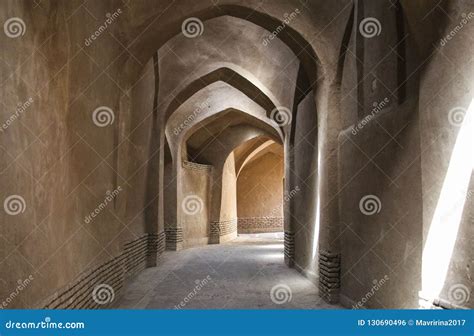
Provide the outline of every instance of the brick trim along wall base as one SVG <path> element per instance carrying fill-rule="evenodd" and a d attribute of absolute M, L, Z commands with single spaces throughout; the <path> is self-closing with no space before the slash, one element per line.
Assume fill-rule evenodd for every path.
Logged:
<path fill-rule="evenodd" d="M 91 268 L 79 275 L 70 285 L 63 288 L 35 307 L 39 308 L 54 309 L 94 309 L 111 307 L 119 296 L 126 280 L 137 274 L 145 268 L 156 265 L 156 258 L 165 250 L 165 232 L 157 234 L 146 234 L 136 239 L 125 244 L 122 253 L 116 257 L 106 262 Z M 99 290 L 102 288 L 107 288 L 108 293 L 104 296 L 100 296 Z M 94 293 L 98 294 L 94 300 Z"/>
<path fill-rule="evenodd" d="M 319 285 L 320 295 L 326 302 L 331 303 L 336 303 L 339 301 L 340 283 L 340 254 L 333 253 L 323 250 L 319 250 Z"/>
<path fill-rule="evenodd" d="M 183 242 L 183 228 L 181 227 L 176 227 L 174 228 L 165 228 L 166 238 L 166 250 L 179 250 L 182 248 Z"/>
<path fill-rule="evenodd" d="M 248 217 L 246 218 L 238 218 L 238 229 L 239 233 L 253 233 L 274 232 L 278 232 L 283 231 L 283 217 Z"/>
<path fill-rule="evenodd" d="M 294 256 L 295 252 L 294 241 L 295 234 L 291 232 L 285 230 L 284 235 L 284 258 L 285 262 L 289 267 L 293 267 L 294 265 Z"/>
<path fill-rule="evenodd" d="M 210 231 L 211 237 L 214 236 L 220 237 L 235 232 L 237 229 L 237 219 L 232 219 L 230 220 L 217 222 L 217 221 L 211 223 L 210 227 Z"/>

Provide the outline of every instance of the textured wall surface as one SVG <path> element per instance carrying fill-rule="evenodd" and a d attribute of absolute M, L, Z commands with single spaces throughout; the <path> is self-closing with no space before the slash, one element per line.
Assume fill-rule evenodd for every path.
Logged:
<path fill-rule="evenodd" d="M 222 0 L 218 5 L 212 0 L 152 1 L 50 1 L 4 0 L 0 5 L 0 20 L 4 28 L 0 35 L 0 186 L 3 208 L 0 212 L 0 299 L 9 297 L 22 279 L 33 279 L 7 307 L 96 308 L 93 294 L 98 285 L 108 284 L 119 297 L 122 286 L 145 267 L 153 267 L 165 247 L 171 250 L 234 239 L 239 226 L 285 227 L 285 261 L 320 285 L 321 294 L 326 300 L 371 308 L 415 308 L 421 299 L 426 306 L 473 307 L 473 238 L 472 125 L 474 78 L 472 37 L 474 26 L 473 0 L 427 1 L 270 1 Z M 199 19 L 203 27 L 196 37 L 185 36 L 183 21 L 191 16 Z M 267 152 L 266 140 L 285 147 L 283 157 Z M 378 30 L 373 36 L 360 28 L 365 18 L 371 18 Z M 20 34 L 6 30 L 11 18 L 20 22 Z M 182 204 L 188 195 L 195 197 L 186 214 Z M 281 29 L 282 21 L 298 8 L 298 14 Z M 466 294 L 464 301 L 452 295 L 461 290 Z M 278 29 L 277 38 L 265 42 L 265 38 Z M 375 296 L 366 297 L 384 279 Z"/>
<path fill-rule="evenodd" d="M 183 212 L 182 221 L 180 226 L 183 228 L 184 242 L 184 247 L 187 247 L 200 244 L 207 244 L 209 235 L 210 209 L 210 192 L 212 173 L 210 166 L 200 165 L 193 163 L 184 163 L 182 176 L 183 186 L 183 200 L 180 202 L 178 210 Z"/>
<path fill-rule="evenodd" d="M 240 173 L 237 182 L 237 210 L 239 218 L 249 218 L 282 217 L 283 213 L 282 205 L 283 197 L 283 157 L 270 152 L 252 161 L 245 166 Z"/>
<path fill-rule="evenodd" d="M 272 232 L 279 232 L 283 231 L 283 217 L 244 217 L 242 218 L 238 218 L 238 233 L 249 233 Z"/>
<path fill-rule="evenodd" d="M 289 191 L 287 191 L 285 197 L 292 206 L 292 213 L 289 217 L 294 249 L 294 261 L 295 267 L 315 280 L 317 272 L 317 265 L 318 237 L 320 233 L 320 224 L 321 208 L 324 207 L 321 188 L 318 178 L 318 161 L 319 155 L 317 117 L 313 102 L 314 94 L 308 94 L 298 107 L 296 119 L 296 126 L 294 137 L 294 154 L 292 162 L 293 168 L 291 172 Z"/>

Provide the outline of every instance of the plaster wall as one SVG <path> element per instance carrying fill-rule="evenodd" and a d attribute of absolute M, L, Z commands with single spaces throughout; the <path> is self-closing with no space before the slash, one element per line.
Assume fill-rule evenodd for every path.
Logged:
<path fill-rule="evenodd" d="M 235 160 L 233 152 L 231 152 L 225 161 L 222 172 L 222 190 L 221 213 L 220 217 L 222 221 L 228 221 L 237 219 L 237 180 L 235 172 Z"/>
<path fill-rule="evenodd" d="M 178 211 L 182 212 L 181 221 L 181 226 L 183 229 L 184 247 L 189 247 L 203 244 L 207 244 L 209 235 L 210 209 L 210 189 L 212 181 L 211 166 L 199 165 L 195 163 L 184 163 L 182 171 L 182 196 L 183 198 L 178 206 Z"/>
<path fill-rule="evenodd" d="M 422 251 L 420 243 L 422 235 L 422 201 L 418 123 L 416 116 L 416 105 L 412 102 L 403 105 L 398 109 L 390 108 L 381 112 L 358 133 L 354 135 L 351 128 L 341 133 L 339 140 L 339 172 L 341 229 L 340 234 L 342 251 L 341 260 L 341 291 L 343 302 L 350 306 L 362 301 L 364 307 L 370 308 L 381 307 L 391 308 L 395 307 L 414 308 L 418 307 L 418 292 L 421 282 Z M 381 286 L 377 286 L 377 295 L 367 299 L 367 294 L 383 279 L 389 279 Z M 373 161 L 368 161 L 366 157 L 374 157 Z M 392 139 L 389 134 L 397 134 Z"/>
<path fill-rule="evenodd" d="M 255 83 L 263 88 L 266 93 L 270 93 L 281 106 L 289 107 L 292 103 L 292 94 L 294 89 L 299 62 L 289 47 L 280 40 L 276 39 L 272 44 L 266 46 L 262 43 L 254 43 L 262 40 L 270 33 L 264 29 L 254 24 L 242 19 L 230 16 L 222 16 L 205 22 L 198 41 L 188 38 L 183 35 L 177 35 L 166 43 L 159 51 L 160 68 L 166 69 L 160 79 L 160 101 L 166 102 L 182 90 L 191 82 L 199 78 L 199 74 L 205 74 L 221 67 L 229 66 L 253 77 Z M 234 46 L 236 39 L 245 39 L 236 53 Z"/>
<path fill-rule="evenodd" d="M 3 302 L 18 285 L 17 281 L 27 279 L 31 275 L 34 279 L 21 295 L 8 304 L 8 308 L 30 307 L 64 285 L 94 259 L 99 250 L 98 243 L 91 241 L 89 250 L 82 250 L 81 244 L 66 241 L 74 232 L 78 238 L 90 239 L 90 230 L 98 230 L 97 224 L 85 225 L 83 221 L 88 209 L 93 210 L 105 189 L 94 191 L 95 195 L 83 188 L 82 193 L 88 196 L 86 201 L 78 201 L 74 192 L 77 185 L 74 171 L 70 168 L 75 156 L 69 150 L 70 141 L 68 114 L 70 95 L 68 82 L 69 68 L 67 61 L 71 55 L 68 46 L 67 24 L 62 15 L 62 7 L 57 4 L 48 4 L 41 10 L 34 14 L 29 11 L 30 7 L 26 1 L 9 1 L 2 3 L 0 18 L 3 23 L 10 17 L 22 17 L 28 28 L 21 39 L 10 38 L 4 34 L 0 34 L 1 53 L 0 76 L 2 84 L 0 118 L 2 125 L 17 113 L 17 109 L 26 103 L 30 105 L 16 119 L 0 132 L 0 189 L 2 193 L 2 204 L 9 195 L 17 195 L 24 200 L 24 212 L 14 216 L 0 210 L 0 296 Z M 79 202 L 84 211 L 76 211 Z M 78 250 L 84 252 L 77 255 Z"/>
<path fill-rule="evenodd" d="M 271 152 L 269 152 L 257 158 L 244 166 L 237 180 L 237 211 L 239 219 L 239 223 L 244 219 L 254 219 L 257 223 L 260 219 L 263 225 L 265 217 L 271 219 L 283 217 L 283 157 Z M 268 231 L 271 227 L 260 227 L 261 232 Z M 254 233 L 259 231 L 259 226 L 252 227 Z M 275 229 L 283 230 L 278 225 Z M 279 220 L 274 223 L 280 224 Z M 241 231 L 241 226 L 238 231 Z"/>
<path fill-rule="evenodd" d="M 286 196 L 288 200 L 292 205 L 293 213 L 290 215 L 291 229 L 295 236 L 295 249 L 294 262 L 297 269 L 310 277 L 314 280 L 317 279 L 318 242 L 321 217 L 317 215 L 320 210 L 318 203 L 322 202 L 318 181 L 319 164 L 318 157 L 319 152 L 318 147 L 318 130 L 317 113 L 314 104 L 314 96 L 311 91 L 297 107 L 295 135 L 294 136 L 293 159 L 294 171 L 288 171 L 288 174 L 293 174 L 292 181 Z M 305 203 L 305 207 L 300 205 Z"/>
<path fill-rule="evenodd" d="M 474 25 L 472 19 L 466 24 L 462 22 L 470 12 L 474 19 L 472 1 L 452 1 L 445 9 L 452 19 L 448 20 L 444 15 L 437 34 L 426 35 L 436 46 L 421 78 L 419 104 L 421 151 L 421 164 L 423 199 L 423 234 L 424 252 L 432 251 L 435 243 L 439 258 L 427 260 L 424 277 L 425 287 L 431 285 L 427 277 L 435 270 L 440 278 L 438 286 L 434 285 L 439 290 L 438 297 L 452 303 L 452 291 L 465 285 L 472 294 L 474 291 L 474 219 L 472 190 L 474 190 L 474 183 L 472 174 L 474 155 L 472 151 L 473 144 L 474 82 L 473 52 L 472 37 L 474 33 Z M 471 295 L 469 300 L 461 302 L 464 307 L 474 308 L 474 299 Z M 452 39 L 446 40 L 446 36 L 451 35 L 453 31 L 457 31 Z M 440 233 L 443 239 L 432 238 Z M 429 266 L 428 262 L 435 263 L 435 267 Z M 432 50 L 422 49 L 423 54 Z M 456 29 L 460 25 L 464 25 L 461 30 Z"/>
<path fill-rule="evenodd" d="M 156 112 L 153 114 L 157 91 L 155 73 L 155 65 L 152 58 L 145 66 L 141 77 L 132 90 L 132 108 L 134 112 L 131 122 L 130 128 L 134 130 L 131 134 L 129 140 L 132 146 L 129 155 L 129 161 L 128 184 L 125 186 L 127 194 L 130 198 L 126 205 L 126 219 L 135 225 L 130 226 L 137 230 L 137 234 L 142 234 L 146 232 L 154 232 L 163 231 L 163 227 L 158 228 L 158 198 L 159 184 L 158 180 L 159 150 L 158 142 L 159 138 Z"/>
<path fill-rule="evenodd" d="M 342 262 L 341 276 L 342 300 L 348 306 L 363 302 L 364 307 L 405 308 L 416 308 L 428 299 L 430 305 L 435 300 L 446 308 L 457 304 L 452 295 L 453 291 L 462 286 L 472 293 L 472 202 L 469 192 L 472 188 L 472 162 L 470 154 L 462 153 L 463 143 L 472 142 L 472 138 L 460 131 L 470 124 L 458 122 L 469 118 L 469 108 L 472 98 L 472 47 L 465 34 L 472 34 L 472 25 L 466 25 L 447 43 L 443 39 L 460 23 L 466 10 L 466 2 L 454 1 L 438 10 L 425 3 L 416 4 L 403 2 L 407 21 L 404 28 L 413 34 L 414 40 L 407 38 L 406 71 L 406 101 L 399 106 L 385 109 L 373 118 L 358 121 L 339 136 L 339 186 L 342 190 L 340 199 Z M 362 213 L 360 202 L 364 196 L 375 196 L 380 200 L 375 213 L 369 215 Z M 381 279 L 389 279 L 381 286 L 377 286 L 377 295 L 368 299 L 367 295 Z M 453 108 L 462 113 L 455 122 L 452 112 Z M 428 22 L 438 25 L 439 29 L 430 31 Z M 460 302 L 466 307 L 472 307 L 472 300 Z M 400 104 L 400 86 L 395 97 Z M 392 139 L 386 137 L 390 133 Z"/>

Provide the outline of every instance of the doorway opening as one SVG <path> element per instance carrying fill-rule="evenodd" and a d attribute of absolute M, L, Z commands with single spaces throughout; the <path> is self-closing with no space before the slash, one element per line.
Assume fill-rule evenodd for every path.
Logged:
<path fill-rule="evenodd" d="M 238 235 L 248 234 L 257 238 L 260 236 L 271 237 L 282 239 L 283 235 L 284 221 L 284 208 L 283 204 L 284 182 L 284 153 L 282 145 L 265 137 L 261 137 L 246 143 L 236 149 L 237 157 L 241 157 L 244 159 L 236 165 L 237 170 L 237 199 Z"/>

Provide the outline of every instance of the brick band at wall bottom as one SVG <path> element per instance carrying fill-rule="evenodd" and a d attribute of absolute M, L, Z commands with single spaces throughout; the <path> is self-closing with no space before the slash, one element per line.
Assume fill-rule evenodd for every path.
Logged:
<path fill-rule="evenodd" d="M 218 237 L 226 235 L 235 232 L 237 229 L 237 219 L 231 219 L 231 220 L 216 222 L 211 222 L 210 228 L 210 232 L 211 236 L 215 236 Z"/>
<path fill-rule="evenodd" d="M 295 234 L 291 232 L 285 230 L 284 235 L 284 255 L 285 259 L 289 266 L 292 266 L 294 261 L 295 245 L 294 247 L 295 241 L 294 243 L 295 238 Z"/>
<path fill-rule="evenodd" d="M 170 228 L 165 228 L 166 240 L 166 249 L 170 250 L 174 250 L 178 247 L 177 246 L 183 243 L 183 228 L 181 227 L 168 227 Z"/>
<path fill-rule="evenodd" d="M 284 222 L 282 217 L 248 217 L 246 218 L 238 218 L 238 229 L 239 233 L 251 233 L 274 232 L 278 232 L 283 231 L 283 224 Z"/>
<path fill-rule="evenodd" d="M 335 303 L 339 301 L 340 283 L 340 269 L 341 265 L 340 258 L 340 254 L 334 253 L 324 250 L 319 250 L 319 288 L 321 297 L 326 301 L 330 303 Z"/>
<path fill-rule="evenodd" d="M 50 297 L 41 304 L 37 308 L 54 309 L 91 309 L 106 308 L 114 305 L 114 300 L 101 304 L 101 299 L 99 291 L 97 291 L 99 300 L 93 298 L 94 289 L 106 286 L 110 286 L 113 290 L 113 297 L 116 299 L 119 295 L 125 281 L 145 268 L 154 264 L 155 258 L 164 251 L 165 245 L 165 234 L 162 232 L 158 234 L 147 234 L 125 244 L 122 253 L 116 257 L 98 266 L 92 268 L 84 272 L 79 276 L 68 286 L 62 289 Z"/>

